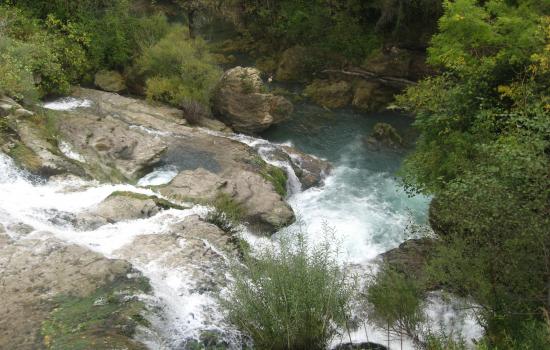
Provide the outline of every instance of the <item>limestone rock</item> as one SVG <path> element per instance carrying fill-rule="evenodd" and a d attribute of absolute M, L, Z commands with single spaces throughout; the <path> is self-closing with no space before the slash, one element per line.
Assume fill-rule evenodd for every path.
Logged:
<path fill-rule="evenodd" d="M 242 205 L 245 211 L 245 220 L 258 226 L 258 230 L 271 232 L 277 227 L 287 224 L 294 219 L 292 211 L 272 184 L 265 178 L 266 164 L 259 157 L 256 151 L 247 145 L 230 139 L 221 134 L 186 126 L 180 110 L 161 106 L 151 106 L 144 102 L 109 93 L 86 89 L 78 89 L 75 94 L 92 102 L 92 107 L 66 112 L 67 116 L 59 126 L 61 137 L 74 146 L 75 150 L 86 158 L 88 173 L 94 177 L 104 178 L 117 171 L 124 179 L 128 176 L 137 177 L 144 172 L 154 167 L 156 163 L 169 164 L 177 168 L 180 173 L 172 182 L 159 188 L 162 193 L 176 200 L 192 200 L 199 203 L 209 202 L 220 192 L 226 193 Z M 225 187 L 218 188 L 225 183 Z"/>
<path fill-rule="evenodd" d="M 102 70 L 97 73 L 94 78 L 94 84 L 101 89 L 108 92 L 113 92 L 117 93 L 126 90 L 126 87 L 124 78 L 119 72 Z"/>
<path fill-rule="evenodd" d="M 18 223 L 14 223 L 7 226 L 7 230 L 9 230 L 14 235 L 18 237 L 24 236 L 27 235 L 35 230 L 33 226 L 20 222 L 16 222 Z"/>
<path fill-rule="evenodd" d="M 166 233 L 157 235 L 145 235 L 139 236 L 131 243 L 114 252 L 115 256 L 130 260 L 136 263 L 144 265 L 154 262 L 168 269 L 183 271 L 190 276 L 194 284 L 191 286 L 192 292 L 204 293 L 219 290 L 226 282 L 227 261 L 225 255 L 235 257 L 237 253 L 234 245 L 231 241 L 231 237 L 215 226 L 202 220 L 197 216 L 190 216 L 170 227 Z"/>
<path fill-rule="evenodd" d="M 243 169 L 230 168 L 220 173 L 215 173 L 202 168 L 183 171 L 174 178 L 170 184 L 161 188 L 160 192 L 166 196 L 184 200 L 209 203 L 213 202 L 220 193 L 228 195 L 235 203 L 243 208 L 245 212 L 244 221 L 248 222 L 259 233 L 265 232 L 270 233 L 281 227 L 287 226 L 295 220 L 292 209 L 285 203 L 283 199 L 274 189 L 273 185 L 260 175 L 254 172 Z"/>
<path fill-rule="evenodd" d="M 19 148 L 11 154 L 15 159 L 18 164 L 26 168 L 32 172 L 42 175 L 49 176 L 60 174 L 70 171 L 81 175 L 80 168 L 60 155 L 58 149 L 53 145 L 51 141 L 47 139 L 43 130 L 43 126 L 34 121 L 23 119 L 17 119 L 15 123 L 15 129 L 21 142 Z"/>
<path fill-rule="evenodd" d="M 338 81 L 322 80 L 316 80 L 307 86 L 303 94 L 308 97 L 318 104 L 324 107 L 333 109 L 336 108 L 341 108 L 346 106 L 351 102 L 352 96 L 352 88 L 351 84 L 343 80 Z"/>
<path fill-rule="evenodd" d="M 147 170 L 159 162 L 162 154 L 166 149 L 166 145 L 160 138 L 150 137 L 145 137 L 139 132 L 120 120 L 110 116 L 99 118 L 95 115 L 84 112 L 78 112 L 60 122 L 59 129 L 62 138 L 71 144 L 87 161 L 87 170 L 93 177 L 106 178 L 110 180 L 136 180 Z"/>
<path fill-rule="evenodd" d="M 392 102 L 394 98 L 394 94 L 398 92 L 389 87 L 376 82 L 366 81 L 359 81 L 354 88 L 354 93 L 352 102 L 352 106 L 364 111 L 375 112 L 384 110 L 388 104 Z"/>
<path fill-rule="evenodd" d="M 368 146 L 372 147 L 377 149 L 383 147 L 396 149 L 404 146 L 404 142 L 402 138 L 394 127 L 389 124 L 385 123 L 378 123 L 374 125 L 373 131 L 370 136 L 366 140 Z"/>
<path fill-rule="evenodd" d="M 129 264 L 123 261 L 107 259 L 82 247 L 74 245 L 67 245 L 56 239 L 51 238 L 44 240 L 21 240 L 3 245 L 0 251 L 0 291 L 3 301 L 0 305 L 0 349 L 34 349 L 43 348 L 40 332 L 43 322 L 54 307 L 51 301 L 55 296 L 66 295 L 85 296 L 98 288 L 119 278 L 124 278 L 131 270 Z"/>
<path fill-rule="evenodd" d="M 214 97 L 214 110 L 215 114 L 235 131 L 252 134 L 260 132 L 289 118 L 293 110 L 292 103 L 283 97 L 263 92 L 263 83 L 260 77 L 260 72 L 254 68 L 249 68 L 237 67 L 227 71 L 222 78 L 216 90 Z"/>
<path fill-rule="evenodd" d="M 329 175 L 332 170 L 332 166 L 329 162 L 304 153 L 293 147 L 286 146 L 282 146 L 283 150 L 288 154 L 290 161 L 297 176 L 302 184 L 304 190 L 312 187 L 321 185 L 324 179 Z"/>

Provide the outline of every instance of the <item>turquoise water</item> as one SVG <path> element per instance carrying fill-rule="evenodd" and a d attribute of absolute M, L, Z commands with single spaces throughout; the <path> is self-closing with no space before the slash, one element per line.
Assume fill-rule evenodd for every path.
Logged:
<path fill-rule="evenodd" d="M 406 227 L 413 223 L 425 223 L 429 199 L 423 196 L 409 197 L 404 191 L 396 174 L 407 152 L 411 150 L 413 139 L 410 117 L 391 113 L 365 114 L 350 110 L 329 111 L 317 106 L 306 103 L 302 103 L 297 105 L 292 119 L 271 129 L 260 136 L 274 143 L 290 143 L 305 152 L 330 161 L 334 167 L 332 174 L 326 179 L 324 186 L 297 193 L 289 198 L 290 203 L 307 230 L 312 240 L 320 239 L 322 228 L 325 223 L 334 229 L 341 240 L 350 261 L 358 263 L 365 262 L 383 252 L 396 246 L 404 240 Z M 410 142 L 408 150 L 373 149 L 367 145 L 366 139 L 376 123 L 384 121 L 392 125 Z"/>

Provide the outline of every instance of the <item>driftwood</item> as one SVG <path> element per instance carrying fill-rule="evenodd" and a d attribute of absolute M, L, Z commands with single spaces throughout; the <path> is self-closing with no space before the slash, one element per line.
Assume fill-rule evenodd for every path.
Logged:
<path fill-rule="evenodd" d="M 403 88 L 415 85 L 418 83 L 407 79 L 388 76 L 384 76 L 371 72 L 363 70 L 358 69 L 344 70 L 327 69 L 322 71 L 322 73 L 333 74 L 341 74 L 350 76 L 354 76 L 363 78 L 367 80 L 372 80 L 377 81 L 383 84 L 391 86 L 397 88 Z"/>

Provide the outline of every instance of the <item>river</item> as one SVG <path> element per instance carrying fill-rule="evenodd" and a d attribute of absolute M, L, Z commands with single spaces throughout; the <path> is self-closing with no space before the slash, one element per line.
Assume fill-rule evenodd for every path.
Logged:
<path fill-rule="evenodd" d="M 281 144 L 290 144 L 307 153 L 330 161 L 334 167 L 323 186 L 302 191 L 289 166 L 289 195 L 287 199 L 312 242 L 320 239 L 319 233 L 325 223 L 334 229 L 345 251 L 343 263 L 369 267 L 377 255 L 397 246 L 404 241 L 406 228 L 409 223 L 425 224 L 429 198 L 421 196 L 408 197 L 396 176 L 406 150 L 370 149 L 365 141 L 377 121 L 389 122 L 405 135 L 409 133 L 411 120 L 407 117 L 394 114 L 372 114 L 366 115 L 349 110 L 329 111 L 307 103 L 299 103 L 291 120 L 275 127 L 257 138 L 241 135 L 227 136 L 255 147 L 267 162 L 272 162 L 269 151 Z M 138 336 L 152 349 L 174 349 L 186 338 L 194 337 L 203 329 L 223 331 L 227 329 L 213 296 L 198 293 L 192 287 L 192 279 L 187 271 L 163 266 L 161 258 L 145 263 L 121 248 L 131 246 L 134 238 L 141 234 L 154 235 L 163 233 L 167 226 L 183 217 L 194 214 L 205 215 L 207 208 L 198 206 L 185 210 L 169 209 L 149 218 L 106 225 L 92 231 L 76 231 L 70 226 L 61 224 L 51 219 L 58 212 L 76 213 L 99 203 L 115 191 L 132 191 L 153 195 L 152 190 L 143 186 L 168 182 L 177 172 L 168 164 L 143 178 L 137 185 L 113 185 L 73 179 L 46 182 L 18 169 L 6 155 L 0 154 L 0 191 L 3 195 L 0 204 L 0 222 L 6 225 L 22 222 L 32 225 L 36 230 L 28 237 L 54 236 L 68 242 L 85 246 L 110 258 L 124 258 L 150 279 L 154 295 L 144 299 L 160 314 L 151 316 L 152 330 L 143 330 Z M 45 107 L 57 109 L 86 108 L 86 101 L 73 100 L 58 101 Z M 435 316 L 449 318 L 453 309 L 436 302 L 431 310 L 439 310 Z M 370 328 L 370 340 L 385 341 L 384 333 Z M 364 340 L 364 333 L 353 334 L 355 340 Z M 78 158 L 71 150 L 67 149 L 65 154 Z M 247 235 L 253 244 L 257 238 Z M 284 235 L 288 228 L 278 233 Z M 12 238 L 21 239 L 12 233 Z"/>

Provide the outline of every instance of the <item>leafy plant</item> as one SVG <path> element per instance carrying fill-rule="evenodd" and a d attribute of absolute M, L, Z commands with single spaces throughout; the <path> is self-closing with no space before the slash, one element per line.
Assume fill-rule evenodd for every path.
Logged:
<path fill-rule="evenodd" d="M 205 105 L 209 105 L 211 94 L 221 75 L 221 71 L 215 64 L 207 49 L 206 43 L 199 38 L 195 39 L 190 39 L 185 29 L 180 26 L 174 26 L 167 36 L 153 46 L 145 49 L 142 56 L 137 59 L 136 65 L 137 69 L 146 79 L 146 94 L 149 99 L 172 104 L 176 106 L 187 100 L 195 100 Z"/>
<path fill-rule="evenodd" d="M 258 349 L 325 349 L 331 339 L 349 324 L 350 316 L 348 310 L 349 304 L 354 295 L 354 284 L 351 278 L 340 266 L 337 260 L 338 252 L 334 245 L 334 241 L 327 238 L 320 246 L 309 246 L 303 233 L 299 232 L 285 238 L 281 237 L 275 240 L 277 247 L 264 248 L 252 256 L 245 256 L 244 265 L 236 267 L 233 272 L 235 280 L 230 289 L 229 294 L 222 299 L 221 303 L 227 312 L 229 321 L 251 338 Z"/>

